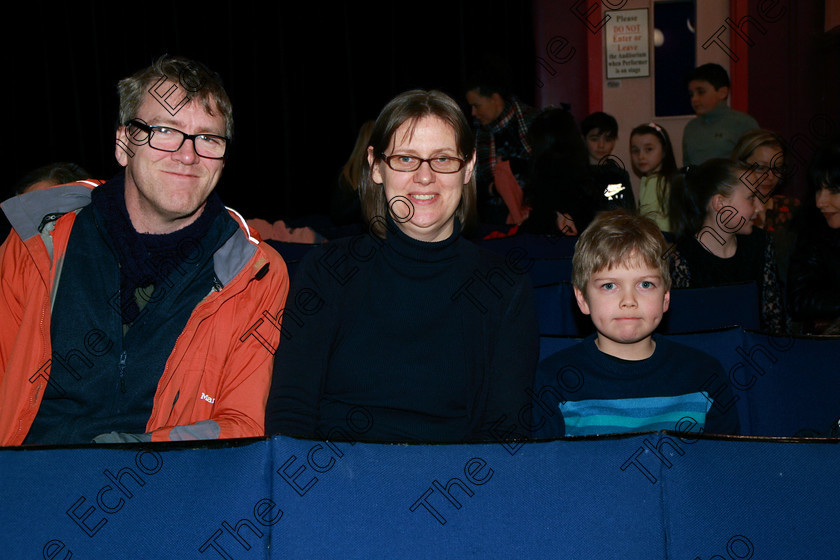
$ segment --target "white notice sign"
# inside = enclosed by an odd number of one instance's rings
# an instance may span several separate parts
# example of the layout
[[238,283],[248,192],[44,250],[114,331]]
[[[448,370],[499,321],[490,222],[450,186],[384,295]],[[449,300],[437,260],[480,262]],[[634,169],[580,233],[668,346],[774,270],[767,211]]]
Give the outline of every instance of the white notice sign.
[[607,12],[608,19],[605,30],[607,79],[616,79],[646,77],[650,75],[650,54],[648,20],[648,9],[613,11]]

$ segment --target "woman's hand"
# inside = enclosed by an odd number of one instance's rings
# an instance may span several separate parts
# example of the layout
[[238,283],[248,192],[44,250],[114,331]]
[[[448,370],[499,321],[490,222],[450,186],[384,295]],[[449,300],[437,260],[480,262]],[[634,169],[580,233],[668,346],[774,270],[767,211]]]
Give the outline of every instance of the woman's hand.
[[556,215],[556,221],[558,229],[562,234],[570,236],[578,236],[578,231],[572,218],[568,213],[561,213],[557,210]]

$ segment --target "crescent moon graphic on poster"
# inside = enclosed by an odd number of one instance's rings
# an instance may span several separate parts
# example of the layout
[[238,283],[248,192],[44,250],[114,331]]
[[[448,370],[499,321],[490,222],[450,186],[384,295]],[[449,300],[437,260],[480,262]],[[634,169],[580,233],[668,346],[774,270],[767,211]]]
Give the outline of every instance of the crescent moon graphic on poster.
[[686,20],[686,24],[689,31],[693,34],[697,33],[696,32],[695,29],[692,25],[691,20],[687,18]]

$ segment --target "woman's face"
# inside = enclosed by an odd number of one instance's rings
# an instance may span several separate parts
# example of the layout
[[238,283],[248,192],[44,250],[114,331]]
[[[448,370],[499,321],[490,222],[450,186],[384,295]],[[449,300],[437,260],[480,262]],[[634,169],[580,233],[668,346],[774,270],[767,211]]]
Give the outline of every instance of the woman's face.
[[428,162],[423,162],[418,169],[412,172],[394,171],[383,160],[375,160],[372,147],[368,150],[368,160],[371,165],[371,178],[375,183],[382,184],[392,217],[404,233],[415,239],[428,242],[440,241],[449,237],[453,231],[455,214],[460,202],[464,186],[469,182],[472,175],[474,160],[473,154],[464,155],[459,152],[453,127],[441,118],[434,116],[426,116],[416,121],[406,121],[395,131],[385,155],[408,155],[426,159],[442,156],[470,159],[465,167],[454,173],[441,173],[433,171]]
[[653,134],[638,134],[631,137],[631,156],[634,168],[643,176],[659,171],[664,157],[663,145],[657,136]]
[[757,147],[745,161],[749,164],[756,164],[757,166],[750,174],[749,183],[757,190],[762,203],[766,203],[773,194],[782,176],[782,171],[784,168],[784,162],[783,153],[780,147],[765,145]]
[[819,189],[816,193],[816,206],[822,213],[826,220],[829,227],[835,229],[840,228],[840,191],[827,187]]

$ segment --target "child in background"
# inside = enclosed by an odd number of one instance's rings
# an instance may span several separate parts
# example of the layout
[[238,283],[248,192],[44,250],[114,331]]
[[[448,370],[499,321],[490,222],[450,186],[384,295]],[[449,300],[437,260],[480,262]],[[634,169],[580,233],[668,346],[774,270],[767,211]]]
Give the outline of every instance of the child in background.
[[661,258],[667,246],[663,235],[652,220],[622,209],[600,213],[578,240],[573,259],[573,278],[575,296],[582,313],[590,315],[597,332],[580,343],[548,357],[539,364],[538,379],[557,376],[558,372],[572,370],[585,380],[576,391],[564,395],[558,406],[561,414],[551,416],[537,432],[537,437],[577,436],[667,429],[695,433],[737,434],[739,426],[734,400],[719,362],[700,351],[680,344],[653,333],[669,306],[671,285],[667,259]]
[[615,117],[603,112],[597,112],[589,115],[581,121],[581,133],[585,140],[589,156],[589,166],[594,186],[604,199],[602,207],[610,209],[622,207],[629,209],[635,209],[635,202],[628,173],[623,167],[616,162],[616,158],[609,157],[614,149],[618,134],[618,125]]
[[748,164],[727,159],[716,158],[688,170],[684,178],[680,176],[674,181],[670,202],[671,220],[678,238],[677,249],[671,253],[671,275],[676,288],[699,288],[754,281],[759,291],[761,331],[775,334],[784,334],[788,331],[787,320],[783,307],[774,247],[771,237],[763,230],[752,225],[762,206],[754,191],[740,178],[748,175],[750,168]]
[[633,169],[637,176],[642,178],[639,197],[639,214],[652,218],[663,232],[673,231],[669,220],[669,194],[671,182],[677,173],[677,168],[670,139],[666,130],[654,122],[634,128],[630,138],[630,148]]
[[759,128],[757,121],[751,116],[728,107],[727,100],[730,90],[729,75],[723,67],[717,64],[710,63],[699,66],[690,73],[687,80],[693,108],[697,116],[686,124],[683,136],[683,157],[685,166],[698,165],[712,158],[725,158],[729,157],[738,139],[749,130]]

